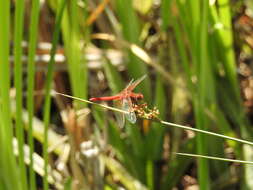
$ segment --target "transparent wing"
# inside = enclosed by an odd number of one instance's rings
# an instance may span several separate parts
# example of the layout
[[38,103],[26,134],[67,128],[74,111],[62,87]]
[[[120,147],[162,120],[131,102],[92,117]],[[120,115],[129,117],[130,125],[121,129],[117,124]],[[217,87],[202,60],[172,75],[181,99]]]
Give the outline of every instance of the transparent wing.
[[145,79],[147,75],[146,74],[144,75],[135,81],[134,80],[133,78],[128,84],[121,92],[126,91],[131,91],[141,82]]
[[126,115],[127,120],[134,124],[135,122],[136,124],[136,116],[134,112],[129,112],[131,113],[127,114]]
[[128,84],[121,92],[122,92],[129,88],[132,84],[134,80],[133,78]]
[[[125,114],[121,113],[117,113],[115,112],[116,119],[118,124],[120,128],[123,128],[125,123]],[[117,108],[122,109],[122,101],[116,101],[115,103],[116,107],[119,107]]]
[[122,101],[122,109],[129,112],[128,114],[124,114],[127,119],[128,120],[132,123],[135,123],[136,121],[136,116],[134,110],[132,109],[132,105],[130,97],[126,97],[128,98],[124,98]]
[[130,84],[129,82],[129,85],[125,88],[129,91],[132,91],[137,85],[145,79],[147,75],[143,75],[142,77],[133,82],[133,81],[132,79]]

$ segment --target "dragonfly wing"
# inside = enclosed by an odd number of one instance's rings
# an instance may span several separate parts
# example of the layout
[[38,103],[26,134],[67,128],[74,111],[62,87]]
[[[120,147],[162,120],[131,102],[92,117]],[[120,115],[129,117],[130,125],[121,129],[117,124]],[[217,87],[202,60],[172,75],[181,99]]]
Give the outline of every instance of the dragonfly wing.
[[122,109],[130,113],[126,114],[125,115],[125,116],[127,119],[128,120],[132,123],[135,123],[136,121],[136,116],[134,110],[132,109],[132,105],[131,100],[128,96],[128,98],[124,98],[122,101]]
[[116,115],[117,122],[120,128],[123,128],[125,123],[125,118],[124,114],[120,114],[122,113]]
[[134,112],[129,112],[131,113],[127,114],[126,115],[127,120],[134,124],[135,122],[136,124],[136,116]]
[[128,84],[120,93],[124,92],[124,90],[125,92],[127,88],[128,89],[132,84],[134,80],[133,78]]
[[147,75],[146,74],[144,75],[140,78],[133,82],[131,80],[131,84],[130,82],[128,86],[127,85],[127,90],[131,91],[141,82],[145,79]]
[[[120,128],[123,128],[125,123],[125,114],[121,113],[115,113],[116,119],[118,124]],[[122,107],[122,101],[115,101],[115,104],[117,108],[121,109]]]

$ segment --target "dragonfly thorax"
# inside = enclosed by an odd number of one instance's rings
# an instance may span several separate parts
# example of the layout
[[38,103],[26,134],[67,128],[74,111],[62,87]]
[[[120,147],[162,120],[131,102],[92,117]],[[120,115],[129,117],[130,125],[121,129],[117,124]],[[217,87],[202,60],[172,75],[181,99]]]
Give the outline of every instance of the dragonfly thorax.
[[133,93],[133,91],[130,95],[131,98],[136,99],[143,99],[143,94],[139,93]]

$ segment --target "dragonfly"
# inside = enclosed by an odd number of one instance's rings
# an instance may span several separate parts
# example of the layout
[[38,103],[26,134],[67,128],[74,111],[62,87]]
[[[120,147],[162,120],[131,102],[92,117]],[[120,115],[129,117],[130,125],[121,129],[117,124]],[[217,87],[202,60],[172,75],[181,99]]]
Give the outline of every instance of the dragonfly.
[[114,100],[119,102],[121,109],[129,113],[120,114],[122,115],[122,117],[119,122],[120,122],[120,126],[123,126],[125,122],[125,118],[132,123],[135,123],[137,119],[136,120],[136,115],[133,106],[134,102],[132,101],[136,101],[142,99],[143,99],[143,94],[139,93],[134,93],[133,91],[139,83],[140,84],[146,77],[146,75],[143,75],[143,76],[136,80],[134,82],[133,78],[129,83],[122,91],[117,94],[112,96],[98,97],[91,98],[88,100],[93,101],[110,101]]

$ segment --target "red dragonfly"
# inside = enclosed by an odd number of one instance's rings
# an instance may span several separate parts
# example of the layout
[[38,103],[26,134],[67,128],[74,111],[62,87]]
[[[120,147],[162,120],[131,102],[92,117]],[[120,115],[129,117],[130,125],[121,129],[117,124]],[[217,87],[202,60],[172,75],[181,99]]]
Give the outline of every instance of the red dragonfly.
[[132,92],[137,85],[145,79],[146,75],[143,76],[135,81],[132,79],[128,85],[119,93],[113,96],[100,97],[92,98],[88,99],[91,101],[109,101],[116,100],[120,101],[121,108],[125,111],[129,112],[127,114],[122,114],[123,117],[120,122],[121,124],[121,126],[123,126],[125,121],[124,115],[125,115],[128,120],[132,123],[135,123],[136,121],[136,116],[134,111],[132,99],[133,100],[143,99],[143,94],[139,93],[136,93]]

